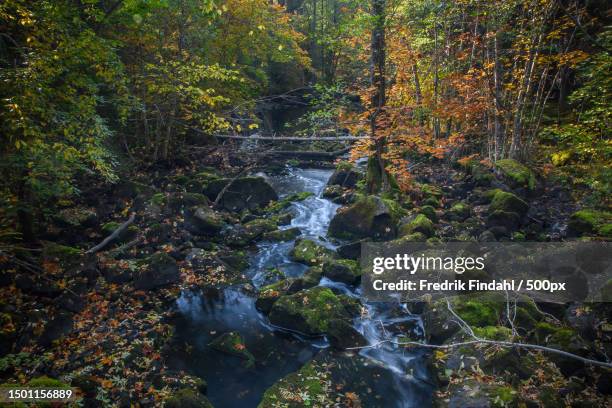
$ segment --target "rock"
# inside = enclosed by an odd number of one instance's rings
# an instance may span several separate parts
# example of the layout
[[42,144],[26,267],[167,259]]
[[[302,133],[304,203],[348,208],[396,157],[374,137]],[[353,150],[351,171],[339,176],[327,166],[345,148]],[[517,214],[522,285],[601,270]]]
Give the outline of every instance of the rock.
[[501,174],[511,187],[516,188],[525,188],[529,190],[534,190],[536,186],[536,181],[534,173],[526,166],[512,159],[504,159],[496,161],[495,165],[496,171]]
[[290,257],[293,261],[303,263],[311,266],[316,265],[321,265],[326,259],[335,257],[335,253],[331,250],[308,239],[298,239],[289,254]]
[[[209,199],[205,195],[197,193],[178,192],[170,194],[168,197],[165,197],[165,213],[168,215],[173,215],[191,208],[193,207],[208,208],[211,204]],[[157,194],[152,197],[155,198]]]
[[224,232],[223,237],[226,243],[231,246],[246,246],[258,239],[263,237],[265,233],[276,231],[278,226],[273,218],[258,218],[241,225],[236,225]]
[[367,345],[367,341],[352,325],[350,321],[335,319],[330,321],[328,326],[327,337],[332,347],[341,350],[353,347],[361,347]]
[[280,327],[309,335],[320,335],[328,332],[331,321],[335,319],[352,320],[354,311],[354,300],[348,299],[343,295],[335,295],[329,288],[319,286],[303,290],[291,295],[281,296],[272,306],[269,317],[271,323]]
[[425,205],[420,208],[419,213],[424,215],[435,224],[438,220],[438,218],[434,207],[429,205]]
[[361,246],[363,241],[361,240],[342,245],[337,248],[337,252],[339,256],[343,258],[348,259],[358,260],[361,255]]
[[208,400],[205,396],[191,389],[187,388],[183,388],[177,392],[169,398],[165,400],[164,405],[165,408],[213,408],[212,404]]
[[76,227],[87,228],[95,226],[97,223],[97,214],[94,208],[78,207],[73,207],[60,210],[54,217],[53,217],[58,224],[65,227]]
[[344,283],[348,285],[354,285],[358,283],[361,278],[361,270],[358,263],[356,261],[347,259],[339,259],[335,260],[328,260],[323,263],[323,275],[333,281]]
[[427,197],[422,203],[423,206],[427,206],[427,205],[435,208],[439,208],[440,206],[440,200],[437,198],[433,196],[429,196],[431,197]]
[[71,332],[73,328],[73,316],[69,313],[63,312],[60,313],[53,319],[47,323],[38,341],[39,345],[43,347],[49,347],[55,341],[65,336]]
[[166,242],[171,238],[172,232],[172,225],[164,223],[152,223],[148,228],[145,233],[146,237],[150,242],[159,243]]
[[515,213],[522,217],[528,212],[529,206],[526,202],[515,195],[514,194],[502,191],[497,191],[494,195],[491,201],[489,208],[489,212],[492,213],[496,211],[501,211],[511,213]]
[[403,242],[424,242],[428,240],[427,236],[420,232],[414,232],[403,236],[399,239]]
[[230,355],[239,357],[246,360],[246,366],[251,368],[255,363],[255,358],[246,347],[242,336],[239,332],[233,331],[221,335],[212,340],[208,345],[212,348],[216,350]]
[[460,408],[464,407],[477,408],[504,407],[516,407],[518,404],[518,392],[509,386],[490,384],[471,379],[452,384],[448,387],[446,399],[449,402],[434,401],[434,406],[447,406],[450,408]]
[[568,223],[568,228],[573,235],[593,234],[597,234],[608,238],[612,237],[612,229],[610,228],[612,221],[612,213],[587,209],[583,209],[572,214]]
[[[133,239],[138,235],[139,229],[136,225],[133,224],[128,226],[125,230],[124,229],[114,241],[113,239],[113,243],[121,243],[129,241]],[[110,235],[120,227],[122,223],[114,221],[110,221],[102,225],[101,230],[105,237]]]
[[323,198],[333,199],[341,196],[344,194],[344,190],[341,186],[337,185],[332,185],[326,187],[323,192],[322,195]]
[[470,206],[463,202],[456,203],[450,208],[449,213],[450,219],[458,221],[463,221],[470,217],[471,211]]
[[[486,224],[491,230],[495,227],[502,227],[508,230],[515,230],[519,228],[521,221],[520,217],[517,213],[511,212],[501,211],[497,210],[487,216]],[[493,233],[497,238],[501,235],[507,235],[507,232],[503,234]]]
[[[245,209],[252,210],[265,207],[272,201],[278,200],[277,194],[264,178],[260,177],[243,177],[235,180],[225,192],[220,200],[219,205],[229,211],[239,212]],[[230,180],[220,180],[210,183],[204,191],[207,196],[214,200],[229,181]]]
[[258,310],[265,314],[269,313],[273,305],[281,296],[298,292],[318,285],[322,276],[322,272],[320,267],[310,267],[301,277],[297,278],[284,279],[266,286],[262,287],[258,295],[255,305]]
[[300,229],[296,227],[286,229],[282,230],[278,230],[264,233],[262,239],[272,241],[289,241],[294,239],[301,234]]
[[147,290],[154,289],[176,283],[180,282],[180,276],[179,269],[175,260],[171,256],[164,252],[159,252],[152,255],[145,260],[145,263],[138,272],[135,278],[134,287],[138,290]]
[[376,196],[367,196],[360,199],[352,205],[340,208],[330,223],[329,230],[329,234],[334,237],[348,239],[358,239],[368,237],[372,237],[378,239],[386,239],[393,238],[396,233],[396,224],[401,212],[398,206],[390,200],[384,200]]
[[213,235],[221,231],[224,225],[220,215],[208,207],[204,206],[199,206],[190,209],[186,215],[185,220],[185,228],[190,232],[197,235]]
[[407,223],[400,226],[399,233],[400,237],[415,233],[420,233],[428,237],[433,236],[435,232],[434,227],[432,222],[429,218],[422,214],[419,214]]
[[[585,357],[588,356],[591,345],[583,339],[574,329],[567,327],[555,325],[545,322],[539,322],[536,326],[534,335],[538,343],[549,347],[566,351],[570,353]],[[550,355],[550,359],[557,365],[564,375],[569,376],[584,368],[584,364],[576,360],[557,355]]]
[[357,172],[350,163],[343,162],[338,165],[336,169],[328,181],[328,186],[335,186],[335,185],[348,188],[354,188],[357,182],[361,177],[361,173]]
[[294,202],[302,201],[314,195],[312,192],[304,191],[306,192],[295,193],[290,195],[286,197],[281,200],[272,202],[263,209],[267,213],[276,213],[289,207]]
[[138,196],[151,196],[155,193],[155,189],[148,185],[132,180],[125,180],[115,185],[113,191],[116,196],[120,198],[129,199],[134,199]]

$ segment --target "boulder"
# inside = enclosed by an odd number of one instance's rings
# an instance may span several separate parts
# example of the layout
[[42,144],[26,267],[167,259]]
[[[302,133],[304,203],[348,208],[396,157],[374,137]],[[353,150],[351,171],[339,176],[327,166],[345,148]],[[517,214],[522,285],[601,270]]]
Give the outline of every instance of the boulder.
[[422,214],[418,214],[418,215],[408,222],[400,226],[399,233],[401,237],[411,234],[416,233],[420,233],[428,237],[433,236],[435,232],[434,228],[433,223],[429,218]]
[[449,218],[458,221],[463,221],[470,217],[471,210],[470,206],[463,202],[458,202],[451,207],[449,211]]
[[354,188],[357,182],[361,178],[361,174],[355,170],[350,163],[343,162],[339,164],[334,172],[328,181],[328,186],[339,186],[349,188]]
[[205,206],[198,206],[189,210],[185,218],[185,228],[190,232],[197,235],[213,235],[219,232],[223,227],[223,222],[219,214],[214,211],[210,208]]
[[276,231],[278,226],[273,218],[257,218],[242,225],[236,225],[229,229],[223,232],[223,238],[226,243],[231,246],[239,246],[237,247],[245,246],[263,237],[265,233]]
[[583,209],[572,214],[568,223],[568,228],[572,234],[576,235],[593,234],[597,234],[608,238],[612,237],[612,213],[588,209]]
[[65,227],[77,227],[86,228],[95,226],[98,218],[95,209],[83,207],[72,207],[63,209],[57,212],[57,214],[53,217],[58,224]]
[[503,159],[497,161],[495,164],[495,169],[505,180],[512,188],[525,188],[529,190],[534,190],[536,186],[536,181],[534,173],[526,166],[512,159]]
[[327,337],[332,347],[336,349],[342,350],[353,347],[361,347],[368,344],[367,340],[353,326],[350,321],[338,319],[335,319],[330,321],[328,326]]
[[400,214],[399,210],[391,200],[384,200],[376,196],[367,196],[360,199],[352,205],[339,209],[329,225],[329,234],[334,237],[349,239],[358,239],[368,237],[379,239],[389,239],[395,237],[396,233],[396,224]]
[[434,207],[429,205],[425,205],[420,208],[419,213],[424,215],[428,218],[434,223],[438,222],[438,218]]
[[323,275],[333,281],[344,283],[348,285],[354,285],[358,283],[361,277],[361,270],[358,263],[354,260],[344,259],[333,259],[324,261],[322,271],[323,271]]
[[501,211],[511,213],[515,213],[522,217],[528,212],[529,206],[526,202],[515,195],[514,194],[502,191],[496,191],[491,201],[489,208],[489,212],[492,213],[496,211]]
[[265,240],[274,241],[289,241],[294,239],[301,234],[300,228],[295,227],[282,230],[277,230],[269,232],[264,233],[262,238]]
[[356,301],[343,295],[335,295],[329,288],[318,286],[308,289],[302,290],[294,294],[282,296],[273,304],[269,317],[271,323],[283,328],[313,336],[324,334],[329,331],[331,321],[337,319],[351,321],[357,309]]
[[316,265],[321,265],[326,259],[335,257],[335,253],[331,250],[308,239],[298,239],[289,254],[290,257],[293,261],[303,263],[311,266]]
[[[487,227],[492,228],[498,227],[502,227],[508,230],[515,230],[520,226],[521,220],[520,216],[514,212],[508,212],[499,210],[495,211],[488,215],[486,222]],[[496,237],[503,235],[507,235],[506,233],[502,234],[499,234],[492,230],[492,231]]]
[[164,252],[158,252],[145,259],[135,276],[134,287],[139,290],[147,290],[154,289],[176,283],[180,282],[180,275],[178,266],[174,258]]
[[[225,192],[220,200],[219,205],[229,211],[239,212],[245,209],[252,210],[265,207],[272,201],[278,200],[277,194],[264,178],[260,177],[242,177],[233,181],[231,185]],[[210,183],[204,191],[208,197],[214,200],[230,180],[224,179],[222,180],[216,180]]]
[[211,348],[229,355],[239,357],[246,360],[246,366],[248,367],[253,366],[255,362],[255,358],[251,352],[246,348],[244,339],[240,333],[236,331],[228,332],[221,335],[212,340],[209,344]]
[[183,388],[175,393],[170,397],[164,401],[164,407],[169,408],[213,408],[212,404],[208,400],[205,396],[196,391],[189,388]]

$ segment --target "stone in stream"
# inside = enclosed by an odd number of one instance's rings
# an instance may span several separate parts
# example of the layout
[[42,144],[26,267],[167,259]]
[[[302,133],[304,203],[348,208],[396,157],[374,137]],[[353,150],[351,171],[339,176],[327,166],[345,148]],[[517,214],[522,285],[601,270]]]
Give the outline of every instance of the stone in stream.
[[[278,200],[278,195],[263,177],[253,177],[252,176],[239,178],[233,181],[231,185],[224,193],[219,203],[221,207],[229,211],[239,212],[245,209],[252,210],[265,207],[272,201]],[[230,181],[229,179],[218,179],[210,182],[203,192],[212,200],[215,200],[219,194]]]
[[292,278],[281,280],[263,287],[259,291],[257,299],[255,303],[256,309],[265,314],[269,313],[274,303],[282,296],[295,293],[301,290],[313,287],[319,284],[322,276],[321,267],[315,266],[310,268],[299,278]]
[[282,230],[277,230],[264,233],[262,239],[272,241],[289,241],[295,238],[301,234],[300,228],[296,227],[286,229]]
[[380,239],[389,239],[395,237],[397,222],[401,216],[403,210],[394,201],[383,199],[377,196],[365,196],[358,200],[352,205],[340,208],[332,220],[329,227],[329,234],[334,237],[348,239],[357,239],[369,237]]
[[213,408],[213,406],[208,400],[205,396],[200,393],[189,388],[183,388],[176,392],[172,396],[165,400],[164,407],[169,408]]
[[228,332],[221,335],[212,340],[208,345],[212,348],[223,353],[241,358],[246,360],[246,367],[252,367],[255,363],[255,358],[245,346],[245,342],[242,336],[239,332],[233,331],[232,332]]
[[214,211],[210,208],[206,206],[199,206],[190,209],[186,215],[185,220],[185,228],[190,232],[197,235],[213,235],[219,232],[223,228],[224,224],[219,214]]
[[354,188],[357,182],[363,175],[354,169],[352,164],[347,162],[343,162],[339,163],[336,169],[329,179],[327,185],[330,186],[337,186],[349,188]]
[[331,259],[333,260],[328,260],[323,263],[323,275],[333,281],[344,283],[348,285],[354,285],[358,283],[361,278],[361,270],[358,263],[354,260],[346,259]]
[[335,253],[331,250],[308,239],[298,239],[289,254],[291,259],[296,262],[304,263],[311,266],[316,265],[321,265],[326,259],[335,257]]
[[338,319],[350,321],[359,311],[359,302],[344,295],[336,295],[329,288],[318,286],[308,289],[302,290],[294,294],[282,296],[273,304],[269,317],[271,323],[282,328],[312,336],[328,333],[331,320]]

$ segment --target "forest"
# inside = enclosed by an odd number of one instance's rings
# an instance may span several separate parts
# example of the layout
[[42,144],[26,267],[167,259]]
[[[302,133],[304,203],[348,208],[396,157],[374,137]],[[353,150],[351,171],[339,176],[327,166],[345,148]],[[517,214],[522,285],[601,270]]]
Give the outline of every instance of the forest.
[[[600,407],[612,405],[612,282],[609,243],[612,238],[612,35],[610,2],[599,0],[3,0],[0,4],[0,330],[0,406],[18,406],[4,399],[6,390],[26,387],[76,390],[71,401],[33,401],[33,406],[138,407]],[[364,252],[369,245],[440,245],[459,242],[478,249],[489,244],[539,244],[561,249],[578,242],[608,253],[570,270],[547,267],[547,277],[568,281],[572,301],[541,300],[493,292],[424,298],[416,302],[371,302],[360,288],[366,277]],[[484,271],[473,278],[491,280],[493,271]]]

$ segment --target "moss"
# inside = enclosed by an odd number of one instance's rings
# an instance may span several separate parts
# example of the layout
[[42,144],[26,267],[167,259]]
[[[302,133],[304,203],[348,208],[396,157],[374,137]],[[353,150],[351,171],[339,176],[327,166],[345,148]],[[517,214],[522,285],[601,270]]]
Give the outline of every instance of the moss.
[[62,381],[44,376],[36,378],[29,381],[27,385],[31,387],[45,387],[52,388],[67,389],[71,387],[67,384],[62,382]]
[[578,211],[571,215],[568,226],[571,230],[577,233],[597,233],[603,236],[609,237],[612,233],[612,213],[590,209],[584,209]]
[[424,215],[428,218],[434,223],[438,221],[437,215],[433,206],[426,205],[422,207],[421,207],[419,211],[420,213]]
[[330,321],[336,318],[349,318],[344,304],[340,296],[334,294],[329,288],[319,286],[303,290],[291,295],[286,295],[279,298],[273,305],[270,315],[271,323],[293,330],[299,331],[311,335],[326,333],[328,329]]
[[420,189],[423,194],[426,198],[431,197],[437,198],[437,199],[441,198],[442,194],[440,187],[430,184],[420,184]]
[[165,202],[165,194],[163,193],[156,193],[151,197],[150,202],[155,205],[159,206],[163,206]]
[[512,337],[512,333],[510,329],[506,327],[500,326],[487,326],[483,327],[478,327],[474,328],[474,333],[479,337],[487,339],[494,340],[503,341],[508,340]]
[[400,238],[401,241],[410,242],[424,242],[428,239],[425,235],[420,232],[416,232],[404,236]]
[[495,192],[495,194],[491,202],[489,209],[490,212],[501,211],[513,213],[516,213],[520,215],[524,215],[527,213],[529,206],[526,202],[515,195],[511,193],[501,191]]
[[353,165],[351,162],[347,161],[341,161],[337,164],[336,169],[336,170],[341,171],[348,171],[353,169]]
[[520,232],[514,232],[512,236],[512,240],[518,242],[522,242],[526,241],[526,237],[524,233]]
[[494,386],[490,389],[489,394],[491,401],[492,407],[505,407],[516,406],[518,402],[518,398],[516,390],[509,386]]
[[400,229],[400,236],[403,236],[417,232],[421,233],[426,236],[429,237],[434,235],[434,227],[432,222],[429,218],[422,214],[418,214],[413,220],[408,223],[401,226]]
[[386,198],[381,198],[382,201],[388,209],[391,216],[394,222],[397,222],[399,219],[407,214],[407,211],[401,206],[399,202],[394,199]]
[[45,243],[43,252],[46,257],[58,258],[62,259],[74,257],[77,257],[83,254],[82,250],[78,248],[63,245],[50,242]]
[[334,257],[334,252],[308,239],[299,239],[289,254],[292,260],[306,264],[311,266],[316,265],[321,265],[324,261],[326,259]]
[[308,406],[333,406],[334,402],[330,394],[328,387],[328,373],[326,367],[320,367],[314,361],[310,361],[299,370],[286,376],[277,382],[266,391],[263,396],[258,408],[283,407],[296,408],[300,408]]
[[462,220],[466,219],[470,216],[471,210],[470,206],[463,202],[459,202],[457,203],[456,203],[451,207],[449,211],[452,217]]
[[215,339],[209,343],[209,346],[214,349],[224,353],[242,358],[246,360],[246,366],[251,368],[255,363],[255,358],[246,347],[244,339],[240,333],[235,331],[225,333]]
[[480,195],[481,200],[486,204],[489,204],[493,199],[498,192],[503,192],[503,190],[499,189],[495,188],[497,189],[493,189],[482,192]]
[[427,198],[422,202],[423,205],[427,205],[431,206],[435,208],[439,208],[440,206],[440,201],[438,198],[431,196]]
[[174,395],[164,401],[164,407],[169,408],[214,408],[207,398],[199,393],[191,389],[187,388],[183,388],[175,393]]
[[60,210],[55,217],[56,220],[63,224],[67,226],[76,227],[83,227],[95,225],[97,215],[94,209],[90,208],[78,207],[73,207]]
[[108,234],[110,234],[116,230],[121,225],[119,222],[111,221],[102,225],[101,229],[103,233]]
[[173,183],[179,185],[183,186],[187,184],[191,179],[188,176],[184,175],[179,175],[172,178]]
[[272,212],[270,213],[278,212],[288,207],[294,202],[302,201],[314,195],[312,192],[301,192],[299,193],[295,193],[281,200],[271,202],[262,212]]
[[469,324],[475,326],[495,326],[499,320],[499,310],[500,306],[497,306],[479,299],[474,300],[465,300],[460,302],[456,307],[456,311],[462,319],[466,321]]
[[533,191],[536,181],[533,172],[526,166],[512,159],[504,159],[496,162],[495,165],[504,177],[510,181],[513,185],[527,188]]

